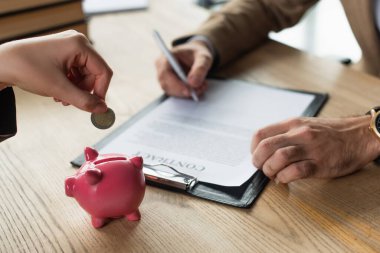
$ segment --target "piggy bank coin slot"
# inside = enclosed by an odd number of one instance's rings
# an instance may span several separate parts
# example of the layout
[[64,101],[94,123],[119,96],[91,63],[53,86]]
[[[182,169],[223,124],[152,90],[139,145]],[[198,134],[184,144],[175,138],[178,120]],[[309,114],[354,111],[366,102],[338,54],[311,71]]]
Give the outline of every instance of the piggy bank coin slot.
[[109,157],[107,158],[101,159],[94,162],[95,165],[102,163],[113,161],[123,160],[127,160],[126,157]]

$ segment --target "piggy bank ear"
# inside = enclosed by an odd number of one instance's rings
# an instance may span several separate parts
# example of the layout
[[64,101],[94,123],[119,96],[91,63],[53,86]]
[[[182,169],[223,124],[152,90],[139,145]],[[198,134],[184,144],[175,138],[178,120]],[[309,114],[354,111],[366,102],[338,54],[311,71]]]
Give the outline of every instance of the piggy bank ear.
[[84,152],[86,161],[91,161],[95,160],[98,156],[99,155],[97,151],[96,150],[89,147],[86,147]]
[[96,168],[90,168],[92,169],[88,169],[85,173],[85,177],[87,181],[90,185],[94,185],[101,181],[102,177],[102,171]]
[[130,160],[134,166],[138,169],[142,169],[143,161],[142,157],[136,156],[138,157],[134,157],[130,159]]

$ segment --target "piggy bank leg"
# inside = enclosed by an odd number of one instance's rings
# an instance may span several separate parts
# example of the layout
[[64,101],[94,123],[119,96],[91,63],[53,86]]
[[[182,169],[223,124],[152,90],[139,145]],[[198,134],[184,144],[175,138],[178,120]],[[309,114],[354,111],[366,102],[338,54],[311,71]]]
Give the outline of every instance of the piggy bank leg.
[[128,221],[137,221],[141,219],[141,215],[138,209],[135,212],[128,214],[125,216]]
[[91,219],[92,224],[94,228],[100,228],[105,225],[108,221],[108,219],[100,218],[92,216]]

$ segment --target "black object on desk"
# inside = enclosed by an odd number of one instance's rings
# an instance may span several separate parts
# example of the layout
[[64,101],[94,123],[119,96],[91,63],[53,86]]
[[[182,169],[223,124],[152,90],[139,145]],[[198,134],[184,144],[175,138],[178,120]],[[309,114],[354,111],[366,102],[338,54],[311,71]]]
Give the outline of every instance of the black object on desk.
[[16,116],[16,111],[15,98],[13,90],[10,86],[0,91],[0,142],[6,139],[15,135],[17,131]]

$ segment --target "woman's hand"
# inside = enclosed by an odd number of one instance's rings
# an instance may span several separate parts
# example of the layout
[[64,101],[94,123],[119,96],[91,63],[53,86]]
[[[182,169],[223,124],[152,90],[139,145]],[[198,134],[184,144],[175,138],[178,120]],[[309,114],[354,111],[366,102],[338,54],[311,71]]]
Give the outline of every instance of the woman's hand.
[[0,46],[0,83],[18,86],[20,88],[39,95],[53,97],[56,101],[60,101],[65,105],[71,104],[80,109],[90,112],[105,112],[107,108],[105,101],[106,94],[112,75],[112,70],[97,52],[93,49],[88,40],[84,35],[72,30],[46,36],[10,42]]

